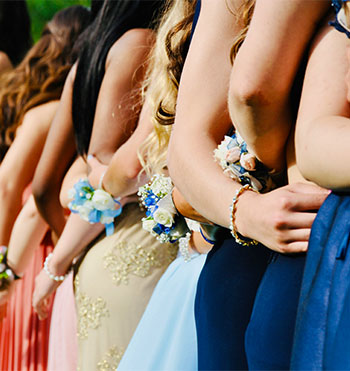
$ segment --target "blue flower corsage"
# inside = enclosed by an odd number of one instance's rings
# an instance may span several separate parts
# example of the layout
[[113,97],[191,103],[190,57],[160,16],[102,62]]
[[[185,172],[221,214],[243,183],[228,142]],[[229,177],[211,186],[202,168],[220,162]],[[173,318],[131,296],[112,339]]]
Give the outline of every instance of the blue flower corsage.
[[146,216],[142,220],[143,228],[149,232],[161,242],[164,243],[168,242],[173,243],[177,241],[182,237],[185,236],[189,229],[183,216],[179,215],[173,203],[171,194],[173,189],[173,185],[170,178],[159,174],[156,174],[149,183],[139,188],[138,194],[141,203],[146,210]]
[[115,199],[107,192],[102,189],[94,189],[86,179],[81,179],[75,184],[73,188],[69,190],[68,196],[72,200],[68,206],[72,213],[77,213],[84,220],[92,224],[100,222],[105,225],[106,235],[109,236],[114,233],[114,219],[120,215],[122,211],[122,207],[119,199]]
[[214,158],[220,165],[224,171],[225,174],[233,179],[238,181],[243,185],[249,184],[254,190],[261,192],[266,192],[274,188],[274,183],[268,170],[255,156],[249,153],[246,142],[241,138],[238,132],[237,132],[230,137],[225,135],[224,139],[214,151]]

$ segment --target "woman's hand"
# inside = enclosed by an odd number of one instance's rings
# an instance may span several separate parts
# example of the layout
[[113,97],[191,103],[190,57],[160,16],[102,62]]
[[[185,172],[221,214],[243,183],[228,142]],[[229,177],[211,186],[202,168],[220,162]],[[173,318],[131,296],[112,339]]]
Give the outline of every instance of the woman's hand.
[[96,189],[102,186],[101,181],[101,179],[105,173],[108,168],[108,166],[101,163],[96,157],[92,155],[88,155],[87,159],[88,167],[88,178],[89,182],[94,189]]
[[35,289],[33,295],[32,303],[34,310],[38,315],[40,320],[47,318],[51,304],[50,298],[51,296],[59,286],[61,282],[57,282],[49,278],[49,277],[43,269],[35,279]]
[[318,210],[328,195],[329,191],[312,184],[308,184],[296,183],[297,184],[288,185],[262,195],[247,191],[240,196],[237,205],[235,222],[238,232],[242,235],[256,240],[273,250],[282,253],[297,253],[307,251],[312,224],[316,216]]

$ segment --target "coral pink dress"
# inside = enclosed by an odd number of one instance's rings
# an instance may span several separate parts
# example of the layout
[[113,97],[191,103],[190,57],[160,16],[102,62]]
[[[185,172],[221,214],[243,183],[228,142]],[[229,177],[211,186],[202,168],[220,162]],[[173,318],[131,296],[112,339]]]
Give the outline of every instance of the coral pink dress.
[[32,295],[34,290],[35,278],[42,268],[45,257],[54,249],[49,231],[45,236],[40,246],[35,252],[27,268],[23,278],[17,282],[14,292],[7,306],[7,313],[3,320],[0,320],[0,370],[13,371],[42,371],[47,370],[48,348],[50,317],[43,321],[39,321],[38,317],[34,312],[32,308]]

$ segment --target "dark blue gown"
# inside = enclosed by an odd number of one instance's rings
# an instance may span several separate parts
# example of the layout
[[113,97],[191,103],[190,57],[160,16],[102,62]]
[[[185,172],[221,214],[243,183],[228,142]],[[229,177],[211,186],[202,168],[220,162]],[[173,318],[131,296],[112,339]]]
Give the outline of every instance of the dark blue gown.
[[296,370],[313,369],[350,369],[350,256],[349,252],[350,220],[350,196],[332,193],[326,200],[320,209],[312,228],[306,265],[302,286],[295,332],[295,337],[291,367]]
[[244,336],[250,317],[257,289],[264,273],[270,256],[270,251],[263,246],[248,247],[237,244],[228,233],[226,238],[216,244],[209,254],[199,279],[195,305],[195,312],[198,343],[198,361],[199,370],[240,370],[247,369],[247,362],[245,354]]

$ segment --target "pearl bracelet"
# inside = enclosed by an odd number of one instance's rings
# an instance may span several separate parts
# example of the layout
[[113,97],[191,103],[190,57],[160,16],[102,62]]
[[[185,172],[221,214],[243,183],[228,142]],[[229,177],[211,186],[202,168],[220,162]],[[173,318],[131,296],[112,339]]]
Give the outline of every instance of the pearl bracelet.
[[236,242],[241,245],[246,246],[254,246],[258,245],[258,241],[251,239],[244,239],[239,236],[237,229],[235,225],[235,216],[237,203],[239,198],[245,191],[250,190],[255,191],[253,192],[259,193],[248,184],[246,184],[237,190],[232,200],[232,204],[230,206],[230,223],[229,228],[231,232],[231,234],[235,239]]
[[183,258],[185,262],[189,262],[191,259],[191,254],[189,248],[190,248],[189,243],[192,233],[188,232],[187,232],[185,236],[180,238],[178,241],[179,245],[179,251]]
[[69,274],[71,269],[70,268],[66,274],[65,275],[57,276],[56,276],[50,272],[48,265],[53,255],[53,253],[50,253],[46,258],[44,264],[44,269],[45,273],[49,276],[50,279],[56,281],[56,282],[60,282],[64,281],[64,280],[68,275]]

